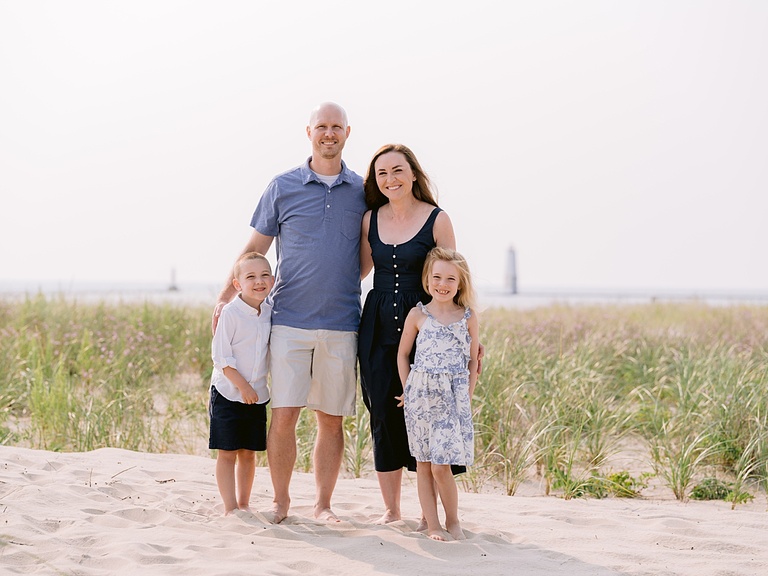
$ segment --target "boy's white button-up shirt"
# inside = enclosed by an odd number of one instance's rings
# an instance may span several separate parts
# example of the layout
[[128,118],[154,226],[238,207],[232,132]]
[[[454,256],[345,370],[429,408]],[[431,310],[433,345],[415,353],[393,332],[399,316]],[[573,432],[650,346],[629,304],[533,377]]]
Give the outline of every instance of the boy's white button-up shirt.
[[261,313],[243,301],[239,295],[223,307],[212,342],[212,356],[214,368],[211,380],[211,386],[215,386],[218,392],[230,401],[243,402],[242,396],[237,388],[223,373],[223,369],[228,366],[234,368],[247,380],[258,395],[260,404],[266,403],[270,398],[267,382],[269,355],[268,347],[271,325],[271,306],[265,301],[261,303]]

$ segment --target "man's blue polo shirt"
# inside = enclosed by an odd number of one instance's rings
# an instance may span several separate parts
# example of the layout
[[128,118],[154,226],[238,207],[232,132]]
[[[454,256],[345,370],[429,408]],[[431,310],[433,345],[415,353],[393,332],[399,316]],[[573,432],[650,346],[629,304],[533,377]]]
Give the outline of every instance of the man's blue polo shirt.
[[310,168],[308,159],[304,164],[275,177],[266,188],[253,214],[251,225],[259,233],[276,238],[277,267],[275,272],[276,280],[270,298],[272,305],[272,324],[307,329],[357,331],[360,318],[360,270],[359,253],[362,216],[366,210],[362,178],[342,164],[342,171],[331,188],[321,182]]

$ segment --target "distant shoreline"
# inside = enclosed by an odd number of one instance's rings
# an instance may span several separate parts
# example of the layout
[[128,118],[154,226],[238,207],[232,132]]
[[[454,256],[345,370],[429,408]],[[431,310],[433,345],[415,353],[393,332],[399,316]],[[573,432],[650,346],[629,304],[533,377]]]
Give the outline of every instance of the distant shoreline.
[[[652,303],[693,302],[717,306],[740,305],[768,305],[768,292],[677,290],[568,289],[540,288],[521,291],[515,294],[498,287],[480,287],[478,291],[481,309],[498,307],[523,309],[554,305],[644,304]],[[41,294],[47,297],[59,297],[87,302],[139,302],[146,301],[174,303],[188,305],[203,305],[215,303],[220,289],[219,285],[201,283],[170,285],[146,283],[120,283],[33,281],[0,281],[0,299],[23,299]],[[368,279],[363,285],[363,298],[370,287]]]

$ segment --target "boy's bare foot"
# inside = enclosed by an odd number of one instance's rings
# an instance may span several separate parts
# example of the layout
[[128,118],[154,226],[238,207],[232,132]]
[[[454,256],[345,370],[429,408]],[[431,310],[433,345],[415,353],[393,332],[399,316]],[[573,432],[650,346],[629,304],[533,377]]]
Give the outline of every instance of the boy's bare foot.
[[330,508],[317,508],[316,506],[314,515],[316,519],[321,520],[332,522],[340,522],[339,518],[335,514]]
[[466,537],[458,522],[455,524],[446,524],[446,529],[448,533],[452,536],[454,540],[465,540]]
[[379,519],[374,522],[374,524],[379,525],[387,524],[401,520],[401,516],[399,513],[395,513],[388,509]]

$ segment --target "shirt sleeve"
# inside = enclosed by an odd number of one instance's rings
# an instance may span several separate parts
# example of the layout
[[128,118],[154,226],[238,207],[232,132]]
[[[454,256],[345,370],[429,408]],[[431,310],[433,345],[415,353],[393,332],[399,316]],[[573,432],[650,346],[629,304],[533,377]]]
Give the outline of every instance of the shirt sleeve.
[[262,195],[258,203],[251,220],[251,226],[258,232],[265,235],[275,237],[278,235],[279,227],[278,186],[276,180],[272,180]]
[[237,369],[236,361],[234,357],[231,344],[234,330],[234,323],[232,317],[225,308],[219,318],[216,331],[213,337],[211,346],[213,363],[215,368],[222,370],[228,366]]

